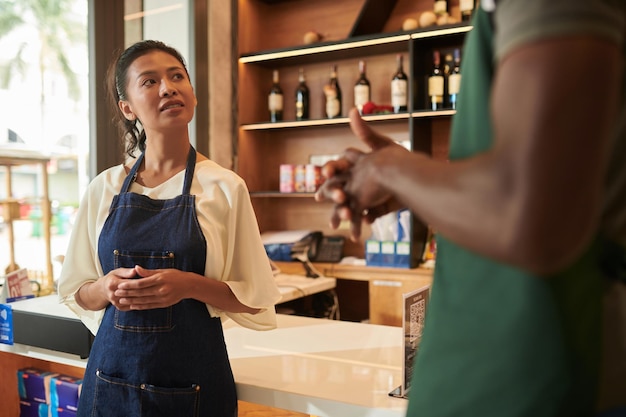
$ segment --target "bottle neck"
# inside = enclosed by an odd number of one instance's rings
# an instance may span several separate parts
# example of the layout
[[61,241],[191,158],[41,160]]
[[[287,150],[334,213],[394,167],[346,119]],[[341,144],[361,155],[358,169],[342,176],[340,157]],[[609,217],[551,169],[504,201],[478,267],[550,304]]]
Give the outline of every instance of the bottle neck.
[[360,61],[359,64],[359,71],[361,78],[365,78],[366,76],[366,65],[364,61]]

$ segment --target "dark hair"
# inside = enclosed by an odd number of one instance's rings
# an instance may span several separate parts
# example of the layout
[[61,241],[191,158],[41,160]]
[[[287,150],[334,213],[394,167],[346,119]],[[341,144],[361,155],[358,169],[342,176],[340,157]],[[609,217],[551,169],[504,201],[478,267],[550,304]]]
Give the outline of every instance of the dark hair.
[[143,40],[132,45],[123,51],[118,53],[109,66],[107,77],[107,84],[108,96],[113,116],[113,123],[117,125],[125,145],[125,152],[132,157],[134,156],[134,151],[138,149],[142,152],[145,150],[146,137],[143,129],[140,125],[141,121],[137,120],[127,120],[119,108],[118,103],[121,100],[127,100],[127,73],[130,66],[136,59],[153,51],[158,50],[169,54],[175,58],[181,63],[189,79],[189,74],[183,57],[177,50],[157,40]]

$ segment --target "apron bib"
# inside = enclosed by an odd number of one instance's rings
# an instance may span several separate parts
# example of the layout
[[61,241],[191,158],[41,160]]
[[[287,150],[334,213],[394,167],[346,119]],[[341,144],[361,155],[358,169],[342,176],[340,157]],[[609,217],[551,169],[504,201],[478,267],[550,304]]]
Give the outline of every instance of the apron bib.
[[[109,305],[94,341],[86,369],[78,411],[78,417],[200,416],[233,417],[237,415],[237,402],[234,381],[228,357],[220,318],[211,318],[205,304],[194,299],[186,299],[170,307],[140,311],[123,312]],[[195,210],[195,196],[190,194],[196,158],[195,148],[190,147],[182,194],[172,199],[156,200],[129,191],[143,159],[143,153],[138,159],[126,178],[118,195],[113,198],[108,217],[99,236],[98,253],[104,274],[121,267],[131,268],[137,265],[150,269],[174,268],[203,275],[206,261],[206,241],[199,225]]]

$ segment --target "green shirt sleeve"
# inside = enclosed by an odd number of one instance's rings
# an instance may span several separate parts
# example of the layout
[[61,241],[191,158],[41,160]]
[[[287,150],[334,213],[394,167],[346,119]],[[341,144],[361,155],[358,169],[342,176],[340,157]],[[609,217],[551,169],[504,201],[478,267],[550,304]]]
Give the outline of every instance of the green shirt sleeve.
[[590,34],[606,38],[619,44],[620,48],[624,50],[624,39],[626,32],[626,1],[622,0],[501,0],[496,2],[497,6],[494,13],[495,37],[495,60],[499,60],[516,47],[534,41],[566,35]]

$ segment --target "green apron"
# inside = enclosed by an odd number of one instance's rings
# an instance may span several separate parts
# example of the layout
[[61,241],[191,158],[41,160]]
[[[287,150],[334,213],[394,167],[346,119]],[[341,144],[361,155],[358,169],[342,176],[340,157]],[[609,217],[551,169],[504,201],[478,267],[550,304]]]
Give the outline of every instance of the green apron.
[[[417,354],[409,397],[408,416],[531,417],[593,415],[595,408],[601,344],[602,296],[605,283],[598,266],[599,241],[593,243],[583,256],[567,270],[549,279],[541,278],[470,252],[444,239],[439,237],[436,269],[423,337]],[[466,158],[492,147],[492,133],[489,111],[494,58],[492,49],[493,37],[490,16],[479,7],[464,49],[463,78],[457,113],[453,120],[449,159]]]

